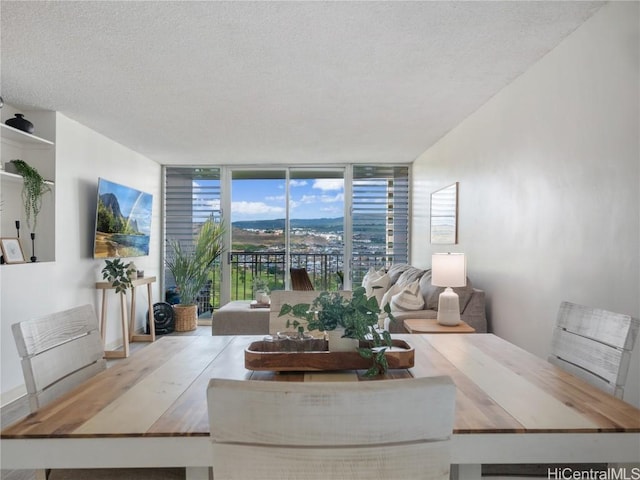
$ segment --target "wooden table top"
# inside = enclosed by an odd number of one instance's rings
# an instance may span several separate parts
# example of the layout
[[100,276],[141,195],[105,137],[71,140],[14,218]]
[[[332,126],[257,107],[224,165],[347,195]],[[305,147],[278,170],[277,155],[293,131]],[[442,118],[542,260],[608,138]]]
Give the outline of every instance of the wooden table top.
[[442,325],[438,323],[437,319],[406,319],[403,323],[406,329],[411,333],[428,333],[432,334],[439,333],[474,333],[475,329],[462,320],[458,325],[452,326]]
[[[88,381],[67,395],[2,431],[1,439],[30,438],[181,437],[209,436],[206,390],[210,378],[215,377],[275,381],[305,381],[304,373],[255,372],[244,369],[244,349],[253,341],[261,339],[257,336],[167,336],[144,348]],[[578,432],[640,432],[640,410],[595,388],[550,364],[491,334],[409,335],[393,335],[404,340],[415,347],[415,367],[408,370],[392,370],[385,376],[389,379],[450,374],[457,387],[454,434],[477,433]],[[306,374],[306,380],[328,380],[324,374]],[[351,379],[364,380],[364,370],[345,375]],[[344,379],[344,374],[327,378]]]

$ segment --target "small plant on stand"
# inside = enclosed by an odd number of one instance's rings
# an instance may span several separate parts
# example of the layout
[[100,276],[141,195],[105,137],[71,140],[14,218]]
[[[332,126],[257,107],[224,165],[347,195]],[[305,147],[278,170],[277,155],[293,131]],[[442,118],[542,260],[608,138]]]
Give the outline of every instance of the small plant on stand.
[[126,265],[121,259],[117,258],[113,260],[105,260],[105,265],[102,270],[103,278],[104,279],[112,283],[116,293],[125,292],[132,287],[132,278],[136,271],[135,265],[131,262]]

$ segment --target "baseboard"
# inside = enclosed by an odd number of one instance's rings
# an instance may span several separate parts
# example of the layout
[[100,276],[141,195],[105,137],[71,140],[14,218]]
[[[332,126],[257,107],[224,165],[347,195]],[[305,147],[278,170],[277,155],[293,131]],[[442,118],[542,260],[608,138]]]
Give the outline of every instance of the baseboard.
[[22,397],[26,396],[27,392],[24,384],[16,387],[0,394],[0,407],[4,407],[9,404],[17,400]]

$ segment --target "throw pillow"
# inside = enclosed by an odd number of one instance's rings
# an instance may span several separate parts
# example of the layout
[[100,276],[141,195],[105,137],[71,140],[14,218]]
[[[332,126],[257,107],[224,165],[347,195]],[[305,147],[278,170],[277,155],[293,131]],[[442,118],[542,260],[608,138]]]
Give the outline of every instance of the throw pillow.
[[426,271],[415,267],[410,267],[403,272],[399,277],[396,282],[397,283],[403,285],[407,285],[419,281]]
[[384,295],[389,288],[390,284],[388,275],[385,273],[380,276],[374,278],[368,282],[368,286],[364,287],[367,291],[367,297],[375,296],[379,306],[381,302]]
[[393,296],[391,300],[391,309],[394,310],[409,311],[422,310],[424,306],[424,298],[423,298],[419,288],[419,282],[417,281],[405,286],[401,292]]
[[403,285],[395,284],[390,286],[383,296],[381,302],[379,302],[380,309],[383,310],[385,306],[390,303],[393,296],[401,292],[404,288]]
[[374,287],[380,287],[375,289],[378,293],[382,288],[384,290],[380,294],[379,302],[382,297],[390,285],[388,276],[383,268],[377,271],[372,267],[371,267],[363,279],[362,286],[365,288],[367,297],[370,297],[374,295],[374,291]]

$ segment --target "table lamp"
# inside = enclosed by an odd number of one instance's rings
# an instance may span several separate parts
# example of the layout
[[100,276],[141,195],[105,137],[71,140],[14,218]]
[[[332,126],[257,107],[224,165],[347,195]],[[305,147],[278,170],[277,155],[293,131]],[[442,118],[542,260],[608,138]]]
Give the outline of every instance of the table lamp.
[[451,287],[461,287],[466,285],[466,266],[465,255],[462,253],[437,253],[432,255],[432,285],[437,286],[446,287],[439,297],[437,320],[439,324],[443,325],[454,326],[460,324],[460,315],[459,300],[458,296]]

